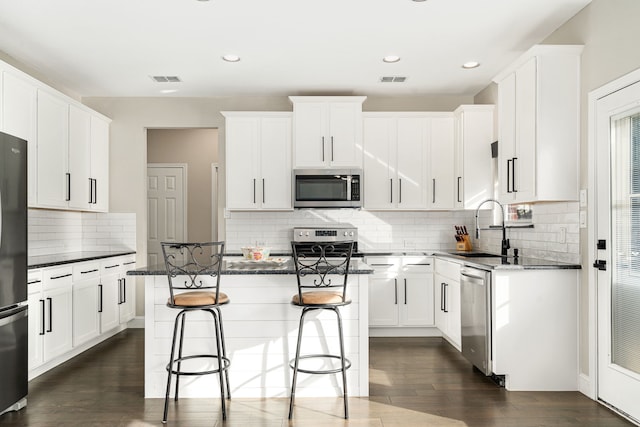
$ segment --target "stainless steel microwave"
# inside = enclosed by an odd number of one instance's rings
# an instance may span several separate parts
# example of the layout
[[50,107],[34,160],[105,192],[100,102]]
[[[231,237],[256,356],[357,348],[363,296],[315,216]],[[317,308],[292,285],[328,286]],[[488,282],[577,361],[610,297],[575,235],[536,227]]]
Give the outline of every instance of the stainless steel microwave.
[[362,208],[361,194],[362,176],[362,170],[358,169],[293,169],[293,200],[295,208]]

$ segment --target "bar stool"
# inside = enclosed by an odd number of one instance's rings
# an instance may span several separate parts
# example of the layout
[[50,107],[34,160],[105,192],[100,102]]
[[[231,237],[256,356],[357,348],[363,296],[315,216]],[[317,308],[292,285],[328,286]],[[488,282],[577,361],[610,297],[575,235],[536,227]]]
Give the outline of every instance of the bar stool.
[[[167,307],[180,310],[175,319],[170,359],[166,369],[168,373],[163,418],[163,423],[167,423],[168,405],[172,374],[176,376],[176,383],[174,400],[178,401],[180,377],[213,374],[217,373],[219,377],[221,401],[222,419],[226,419],[225,398],[231,398],[228,375],[230,360],[227,356],[220,307],[230,302],[228,296],[220,291],[220,273],[224,251],[224,242],[185,243],[163,242],[161,244],[167,272],[170,296],[167,302]],[[195,311],[202,311],[210,313],[214,322],[216,350],[214,354],[183,355],[183,345],[186,314]],[[182,370],[182,362],[194,359],[213,359],[211,369],[197,370]],[[177,340],[178,344],[177,358],[175,353]],[[179,328],[181,332],[177,338]]]
[[[302,308],[299,326],[295,358],[290,361],[290,366],[293,370],[293,376],[288,419],[292,419],[297,377],[298,372],[313,374],[330,374],[341,373],[343,385],[344,418],[348,420],[348,401],[346,371],[351,367],[351,363],[345,356],[342,322],[339,307],[351,304],[351,300],[346,297],[349,265],[354,245],[353,241],[334,243],[304,243],[292,242],[292,249],[297,279],[298,293],[292,297],[292,304]],[[312,354],[300,355],[303,333],[304,319],[307,313],[316,310],[329,310],[336,314],[339,334],[340,354]],[[339,367],[315,370],[300,368],[299,363],[303,359],[336,359],[340,361]]]

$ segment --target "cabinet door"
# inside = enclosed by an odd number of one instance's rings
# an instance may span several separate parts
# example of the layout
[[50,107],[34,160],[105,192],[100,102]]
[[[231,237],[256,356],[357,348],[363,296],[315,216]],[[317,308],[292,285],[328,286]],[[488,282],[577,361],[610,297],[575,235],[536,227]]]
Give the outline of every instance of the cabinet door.
[[443,276],[437,273],[434,276],[434,293],[435,299],[434,303],[435,313],[434,319],[436,327],[444,334],[448,334],[448,316],[447,318],[448,310],[446,307],[447,291],[447,279]]
[[454,122],[453,118],[430,118],[430,136],[429,138],[430,150],[429,160],[431,181],[427,183],[430,197],[428,207],[434,209],[451,209],[454,205],[454,197],[458,197],[458,189],[462,184],[460,179],[454,179]]
[[427,173],[425,165],[426,161],[427,141],[427,120],[423,118],[409,118],[399,117],[397,121],[397,169],[398,187],[397,207],[403,209],[418,209],[427,207],[425,186]]
[[84,343],[98,336],[100,332],[99,321],[99,298],[98,291],[99,279],[95,278],[73,283],[73,345],[74,347]]
[[498,153],[499,163],[498,167],[499,177],[499,186],[500,198],[504,203],[509,203],[515,201],[515,193],[512,192],[514,176],[512,163],[513,159],[516,155],[515,151],[516,125],[516,103],[515,99],[516,95],[516,80],[515,73],[512,73],[499,83],[499,99],[498,106],[500,122],[499,120],[499,144]]
[[401,317],[400,324],[407,326],[429,326],[434,325],[434,299],[433,276],[429,275],[415,277],[406,277],[402,278],[403,296],[401,303]]
[[226,123],[226,175],[227,189],[226,196],[228,209],[256,209],[258,205],[258,166],[258,142],[259,118],[227,118]]
[[70,104],[69,109],[69,138],[68,143],[69,161],[68,170],[70,177],[70,186],[68,207],[72,208],[86,210],[89,208],[91,187],[89,179],[90,177],[90,130],[91,122],[89,113]]
[[37,202],[39,207],[67,207],[69,198],[68,153],[68,114],[69,108],[68,103],[38,89],[38,96],[37,109],[38,113],[37,132],[38,136],[37,151],[37,164],[38,168],[37,179]]
[[70,287],[63,287],[55,289],[44,291],[43,295],[45,302],[45,323],[44,350],[44,362],[48,361],[72,349],[72,291]]
[[92,200],[89,208],[101,212],[108,212],[109,204],[109,122],[95,116],[91,116],[90,137],[91,144],[90,145],[90,175],[93,187],[91,192]]
[[120,296],[121,291],[119,279],[119,274],[112,274],[104,275],[100,277],[99,298],[100,326],[102,334],[103,333],[118,326],[120,322]]
[[364,117],[363,122],[363,135],[365,152],[364,161],[364,205],[366,209],[388,209],[394,206],[393,200],[394,193],[393,189],[395,176],[392,171],[395,166],[395,124],[395,119],[384,117]]
[[135,295],[134,280],[125,276],[121,276],[119,279],[120,298],[119,305],[119,323],[123,324],[128,322],[135,317]]
[[369,326],[398,326],[398,279],[385,276],[372,276],[369,281]]
[[0,110],[2,114],[0,121],[4,132],[26,140],[27,144],[28,168],[28,206],[36,205],[37,161],[37,89],[29,83],[6,71],[2,75],[2,93]]
[[325,141],[328,151],[327,155],[330,167],[351,167],[362,168],[362,121],[361,116],[362,108],[361,103],[357,102],[328,103],[329,128],[328,141]]
[[516,155],[514,159],[515,179],[513,186],[516,200],[534,200],[536,195],[535,180],[536,163],[537,119],[537,68],[537,62],[535,56],[521,66],[516,72],[516,86],[515,90],[516,106]]
[[292,209],[292,179],[291,156],[291,118],[262,118],[260,133],[260,192],[261,196],[260,201],[262,209]]
[[296,102],[294,106],[294,168],[324,167],[327,163],[331,141],[325,133],[326,125],[326,102]]
[[35,292],[29,291],[28,296],[28,356],[28,367],[29,372],[43,363],[44,356],[43,349],[43,339],[45,332],[44,315],[45,301],[40,290]]
[[447,316],[448,330],[447,334],[453,345],[460,349],[461,347],[461,304],[460,283],[459,281],[449,280],[447,291],[447,307],[448,311]]

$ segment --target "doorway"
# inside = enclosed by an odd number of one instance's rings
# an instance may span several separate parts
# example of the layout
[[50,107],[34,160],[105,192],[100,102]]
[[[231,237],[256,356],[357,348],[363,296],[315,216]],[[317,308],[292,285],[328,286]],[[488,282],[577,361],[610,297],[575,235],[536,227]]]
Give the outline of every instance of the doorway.
[[633,420],[640,422],[640,407],[637,400],[640,395],[640,302],[640,80],[603,95],[595,101],[595,239],[596,247],[594,267],[596,267],[595,280],[597,315],[597,398]]

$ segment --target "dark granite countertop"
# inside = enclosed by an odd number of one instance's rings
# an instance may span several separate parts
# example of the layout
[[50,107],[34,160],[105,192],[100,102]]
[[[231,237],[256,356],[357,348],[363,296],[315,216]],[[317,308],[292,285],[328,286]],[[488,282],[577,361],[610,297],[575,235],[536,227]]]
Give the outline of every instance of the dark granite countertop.
[[28,257],[28,269],[34,269],[62,265],[72,263],[95,260],[119,256],[134,254],[137,252],[129,249],[121,249],[123,250],[109,251],[84,251],[56,254],[51,255],[31,256]]
[[[224,260],[222,268],[221,274],[226,275],[249,275],[272,274],[295,274],[295,269],[291,258],[287,257],[281,262],[274,262],[265,261],[265,262],[245,260],[240,257],[229,257]],[[128,271],[127,275],[145,276],[150,275],[165,275],[166,271],[164,263],[157,265],[139,268]],[[375,271],[362,261],[358,259],[353,259],[350,265],[349,274],[371,274]]]

